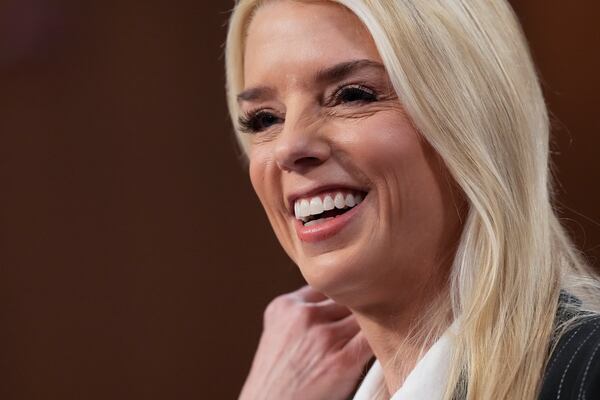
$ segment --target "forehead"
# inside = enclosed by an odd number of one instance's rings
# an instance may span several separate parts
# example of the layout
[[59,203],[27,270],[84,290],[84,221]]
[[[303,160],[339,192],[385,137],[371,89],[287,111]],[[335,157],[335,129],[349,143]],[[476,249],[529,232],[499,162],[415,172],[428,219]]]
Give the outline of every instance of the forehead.
[[357,17],[350,11],[341,5],[330,2],[306,2],[287,0],[269,2],[258,10],[248,28],[244,58],[244,68],[245,86],[260,85],[284,78],[289,85],[303,80],[317,70],[351,59],[371,59],[375,61],[381,60],[370,35]]

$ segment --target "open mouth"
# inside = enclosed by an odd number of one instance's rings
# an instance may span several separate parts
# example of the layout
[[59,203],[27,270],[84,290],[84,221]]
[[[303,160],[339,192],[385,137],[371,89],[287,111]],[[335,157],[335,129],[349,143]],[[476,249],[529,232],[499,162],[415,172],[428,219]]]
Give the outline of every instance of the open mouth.
[[367,194],[366,192],[356,191],[336,191],[321,194],[310,198],[305,198],[297,199],[294,204],[294,211],[296,219],[300,220],[304,226],[309,226],[318,224],[342,215],[362,202]]

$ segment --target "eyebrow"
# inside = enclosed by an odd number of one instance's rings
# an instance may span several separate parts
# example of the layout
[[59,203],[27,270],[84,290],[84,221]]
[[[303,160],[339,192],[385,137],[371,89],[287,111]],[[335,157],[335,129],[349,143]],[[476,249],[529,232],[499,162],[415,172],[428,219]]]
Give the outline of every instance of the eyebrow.
[[[386,69],[381,63],[368,59],[359,59],[339,63],[330,67],[318,70],[315,75],[314,80],[319,83],[329,83],[341,80],[360,70],[367,68],[374,68],[382,70]],[[237,99],[238,103],[244,101],[252,102],[253,101],[260,101],[273,96],[275,92],[271,87],[265,86],[258,86],[243,91],[237,95]]]
[[384,66],[380,63],[369,59],[359,59],[340,63],[328,68],[319,70],[316,74],[315,79],[317,82],[328,83],[341,80],[364,68],[373,68],[385,70]]
[[238,103],[242,101],[256,101],[263,100],[274,95],[274,91],[272,88],[265,86],[260,86],[245,90],[237,95],[237,99]]

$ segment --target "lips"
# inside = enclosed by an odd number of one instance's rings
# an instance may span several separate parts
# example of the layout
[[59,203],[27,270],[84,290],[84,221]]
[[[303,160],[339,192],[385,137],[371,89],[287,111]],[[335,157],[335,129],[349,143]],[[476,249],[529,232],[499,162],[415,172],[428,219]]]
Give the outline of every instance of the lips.
[[364,196],[363,192],[337,191],[324,192],[316,196],[301,198],[296,199],[294,203],[294,216],[306,224],[312,223],[320,219],[330,216],[334,216],[342,213],[349,208],[352,208],[361,203]]
[[356,206],[347,209],[341,214],[331,217],[320,218],[311,223],[311,221],[305,224],[300,219],[295,219],[295,227],[298,238],[303,242],[310,243],[315,243],[322,242],[334,237],[353,221],[357,220],[361,215],[364,208],[365,201],[364,200]]
[[338,233],[360,210],[360,206],[367,195],[368,191],[353,188],[337,186],[307,191],[301,194],[289,198],[295,221],[295,226],[299,239],[305,242],[316,242],[327,239]]

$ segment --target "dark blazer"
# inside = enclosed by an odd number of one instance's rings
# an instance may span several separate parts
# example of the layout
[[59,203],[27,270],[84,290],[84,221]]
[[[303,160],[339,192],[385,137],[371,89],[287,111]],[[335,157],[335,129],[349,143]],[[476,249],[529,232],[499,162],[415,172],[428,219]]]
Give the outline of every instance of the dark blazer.
[[[560,338],[548,362],[543,380],[539,400],[600,400],[600,315],[583,315],[583,322],[576,325]],[[563,293],[560,301],[564,301],[579,303],[578,299]],[[557,322],[569,316],[564,311],[563,307],[559,307],[559,311],[557,315]]]
[[[577,324],[559,339],[558,343],[550,356],[542,382],[539,400],[600,400],[600,315],[588,315],[580,313],[583,318],[581,323]],[[559,306],[555,321],[555,325],[573,316],[570,311],[566,311],[564,304],[568,303],[580,305],[580,300],[562,291],[559,300]],[[375,360],[373,357],[366,366],[361,377],[361,381],[368,370]],[[348,400],[352,399],[360,383],[359,382]]]

